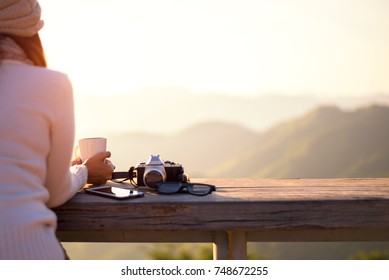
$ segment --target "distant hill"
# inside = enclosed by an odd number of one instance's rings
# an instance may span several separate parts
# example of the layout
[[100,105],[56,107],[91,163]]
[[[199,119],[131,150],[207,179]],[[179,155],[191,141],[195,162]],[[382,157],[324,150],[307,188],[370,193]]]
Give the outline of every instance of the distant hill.
[[275,94],[253,96],[237,95],[226,95],[214,93],[195,93],[181,89],[168,88],[164,89],[150,89],[131,94],[92,97],[86,96],[75,97],[77,133],[84,138],[109,133],[148,132],[162,134],[176,133],[196,124],[211,121],[224,122],[238,124],[256,132],[263,132],[283,121],[298,117],[315,108],[325,105],[332,105],[347,109],[353,109],[361,106],[376,105],[389,106],[389,94],[361,96],[357,97],[339,97],[307,95],[296,95],[292,96]]
[[192,176],[200,177],[209,175],[211,170],[242,153],[246,150],[247,146],[253,146],[261,136],[239,125],[216,122],[208,122],[195,125],[176,134],[168,135],[135,133],[121,134],[114,134],[109,137],[109,148],[113,155],[112,159],[117,167],[123,169],[128,169],[131,165],[135,165],[140,162],[146,161],[151,154],[158,154],[165,160],[169,160],[181,163],[187,172]]
[[147,134],[132,133],[128,134],[117,134],[109,136],[109,147],[113,154],[112,159],[119,169],[127,169],[138,162],[147,160],[148,156],[153,153],[158,153],[166,160],[171,160],[181,162],[191,177],[296,177],[317,178],[340,177],[389,177],[389,107],[379,106],[373,106],[361,108],[351,111],[344,111],[334,106],[323,106],[309,112],[303,116],[276,126],[262,133],[254,132],[240,125],[220,122],[201,123],[173,135]]
[[[224,176],[229,175],[243,177],[297,177],[316,178],[339,177],[389,177],[389,107],[373,106],[346,113],[335,107],[321,107],[296,120],[279,125],[265,133],[257,145],[240,156],[225,163],[222,167],[211,175],[215,176]],[[248,168],[239,168],[244,165]]]

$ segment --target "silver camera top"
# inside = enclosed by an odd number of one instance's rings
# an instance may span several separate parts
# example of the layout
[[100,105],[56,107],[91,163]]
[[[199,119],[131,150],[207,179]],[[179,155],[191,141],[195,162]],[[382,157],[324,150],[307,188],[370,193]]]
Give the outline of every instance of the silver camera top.
[[155,155],[151,155],[146,163],[146,165],[163,165],[164,163],[164,162],[160,157],[159,155],[153,156]]

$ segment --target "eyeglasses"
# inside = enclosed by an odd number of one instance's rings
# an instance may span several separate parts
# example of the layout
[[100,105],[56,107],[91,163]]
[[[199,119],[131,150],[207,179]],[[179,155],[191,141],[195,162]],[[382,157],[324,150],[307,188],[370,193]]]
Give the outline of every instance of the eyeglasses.
[[162,182],[157,184],[157,189],[159,193],[166,194],[172,194],[180,192],[187,192],[194,195],[203,196],[212,193],[212,191],[216,191],[216,187],[213,185],[201,183],[191,183],[169,182]]

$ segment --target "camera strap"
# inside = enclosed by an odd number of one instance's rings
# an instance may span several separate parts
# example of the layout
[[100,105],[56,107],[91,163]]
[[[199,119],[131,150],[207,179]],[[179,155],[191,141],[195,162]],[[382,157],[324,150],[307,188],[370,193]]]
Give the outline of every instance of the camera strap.
[[134,171],[135,168],[133,166],[127,171],[123,171],[113,172],[111,181],[115,182],[116,183],[122,183],[128,180],[130,180],[132,184],[136,186],[136,185],[133,179],[134,179],[135,176]]

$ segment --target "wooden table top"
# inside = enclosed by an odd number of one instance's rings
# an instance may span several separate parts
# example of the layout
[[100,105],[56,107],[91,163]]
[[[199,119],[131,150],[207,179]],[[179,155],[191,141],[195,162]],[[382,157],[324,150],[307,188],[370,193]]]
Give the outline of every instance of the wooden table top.
[[145,197],[121,201],[83,193],[79,193],[63,206],[54,209],[58,216],[58,225],[59,231],[73,231],[138,230],[239,230],[321,228],[326,229],[359,228],[389,228],[389,178],[365,179],[288,179],[201,178],[190,180],[194,182],[215,184],[217,190],[211,194],[204,196],[197,196],[181,193],[169,195],[158,194],[144,187],[139,189],[145,192]]

